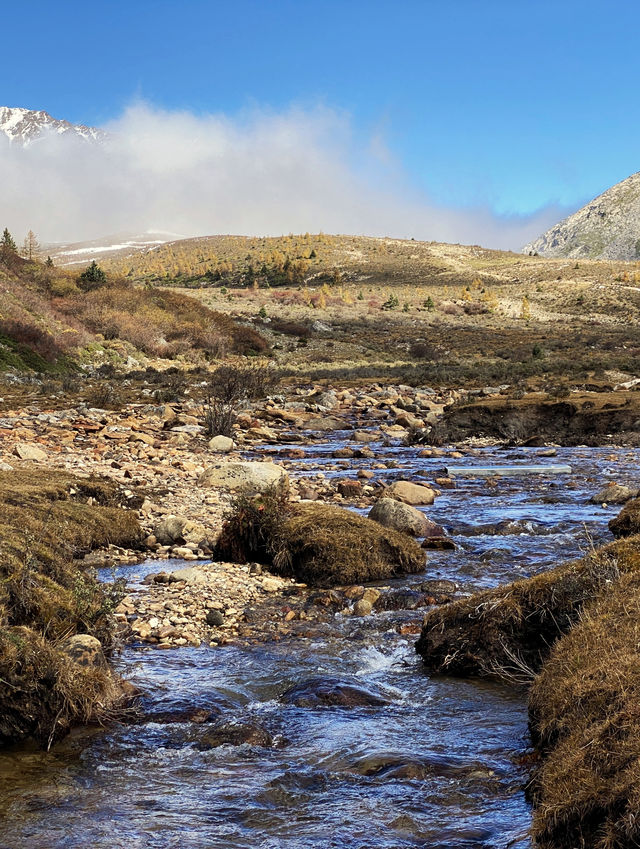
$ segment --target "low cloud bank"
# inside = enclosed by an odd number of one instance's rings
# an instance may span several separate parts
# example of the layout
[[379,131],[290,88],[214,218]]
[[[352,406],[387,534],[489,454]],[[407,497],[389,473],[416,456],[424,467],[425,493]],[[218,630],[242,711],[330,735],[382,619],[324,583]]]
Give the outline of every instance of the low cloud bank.
[[166,231],[187,236],[226,233],[272,236],[290,232],[316,232],[379,235],[475,244],[517,250],[564,216],[568,211],[550,206],[529,217],[499,217],[488,208],[462,209],[439,207],[411,188],[408,176],[397,169],[375,137],[364,146],[355,140],[347,118],[329,109],[292,110],[279,114],[256,111],[242,118],[162,111],[140,103],[128,109],[106,128],[109,139],[98,144],[67,136],[47,135],[24,149],[0,138],[0,227],[8,226],[18,239],[30,228],[45,241],[79,241],[118,232]]

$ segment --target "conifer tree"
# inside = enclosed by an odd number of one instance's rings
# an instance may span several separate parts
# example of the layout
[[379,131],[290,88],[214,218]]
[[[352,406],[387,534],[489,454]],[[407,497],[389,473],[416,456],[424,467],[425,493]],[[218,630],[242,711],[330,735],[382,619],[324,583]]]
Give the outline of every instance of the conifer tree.
[[15,242],[12,236],[5,226],[2,237],[0,241],[0,247],[7,251],[13,252],[17,252],[17,247]]

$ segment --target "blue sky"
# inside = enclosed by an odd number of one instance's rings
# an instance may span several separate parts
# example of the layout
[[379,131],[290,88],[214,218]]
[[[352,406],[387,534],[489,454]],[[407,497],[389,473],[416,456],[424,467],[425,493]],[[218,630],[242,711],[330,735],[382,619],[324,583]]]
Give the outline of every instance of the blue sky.
[[436,203],[454,207],[483,206],[501,215],[526,215],[551,204],[574,208],[640,167],[640,52],[636,46],[640,29],[640,4],[633,2],[594,2],[590,0],[450,0],[446,2],[395,0],[292,2],[288,0],[236,0],[225,2],[149,0],[36,3],[4,5],[2,15],[1,104],[43,109],[75,122],[101,125],[115,118],[137,98],[158,108],[237,117],[249,109],[282,110],[325,106],[346,116],[356,140],[371,150],[372,142],[407,184]]

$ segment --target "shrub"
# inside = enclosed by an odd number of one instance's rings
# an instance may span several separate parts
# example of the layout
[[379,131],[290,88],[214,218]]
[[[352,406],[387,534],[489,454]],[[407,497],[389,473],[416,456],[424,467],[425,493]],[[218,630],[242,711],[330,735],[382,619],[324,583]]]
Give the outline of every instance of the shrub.
[[238,406],[242,403],[253,399],[266,397],[277,386],[277,377],[273,369],[261,362],[248,365],[231,365],[219,367],[212,375],[206,393],[204,416],[205,430],[208,436],[223,435],[231,437],[237,414]]

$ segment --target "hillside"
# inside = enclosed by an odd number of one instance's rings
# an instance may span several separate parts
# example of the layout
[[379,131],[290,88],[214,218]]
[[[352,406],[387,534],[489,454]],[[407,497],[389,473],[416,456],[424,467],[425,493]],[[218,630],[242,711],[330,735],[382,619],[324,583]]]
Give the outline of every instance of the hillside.
[[266,344],[257,331],[238,323],[231,317],[203,307],[187,295],[177,292],[152,290],[135,286],[114,276],[98,282],[84,281],[75,274],[22,259],[12,251],[0,250],[0,370],[15,368],[47,372],[72,370],[80,363],[123,364],[143,361],[147,358],[180,359],[198,363],[232,353],[253,353],[267,350]]
[[525,253],[535,252],[545,257],[556,257],[625,260],[640,260],[640,171],[610,188],[572,215],[557,224],[532,243],[522,248]]
[[244,319],[269,338],[279,363],[292,374],[315,377],[396,379],[438,385],[493,386],[504,383],[560,390],[570,381],[616,383],[640,374],[640,352],[636,340],[640,314],[640,264],[612,261],[552,259],[466,246],[404,240],[305,234],[266,239],[226,236],[176,241],[117,261],[114,266],[130,278],[178,289],[186,286],[204,305]]

